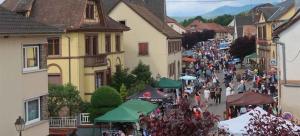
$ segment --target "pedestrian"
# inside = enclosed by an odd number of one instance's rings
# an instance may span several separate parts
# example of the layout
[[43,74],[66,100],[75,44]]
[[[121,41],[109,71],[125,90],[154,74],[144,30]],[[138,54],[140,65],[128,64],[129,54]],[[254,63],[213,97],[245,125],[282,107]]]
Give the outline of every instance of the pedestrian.
[[231,95],[232,87],[231,89],[230,85],[227,85],[226,90],[226,97],[230,95]]
[[209,89],[205,87],[204,94],[205,102],[208,103],[209,101],[210,94],[210,90]]
[[222,89],[219,85],[217,88],[216,86],[216,104],[220,104],[221,102],[221,97]]
[[215,90],[215,88],[212,88],[210,92],[210,98],[214,101],[216,101]]
[[242,93],[246,91],[246,86],[243,79],[242,81],[241,79],[240,83],[237,88],[238,93]]

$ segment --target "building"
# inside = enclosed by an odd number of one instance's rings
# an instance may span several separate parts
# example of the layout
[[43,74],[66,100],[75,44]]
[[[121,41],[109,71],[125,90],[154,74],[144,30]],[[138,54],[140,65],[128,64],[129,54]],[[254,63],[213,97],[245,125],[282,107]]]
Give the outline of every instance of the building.
[[186,28],[186,30],[188,33],[197,32],[203,32],[205,30],[213,30],[216,34],[215,39],[221,40],[222,39],[228,39],[228,38],[230,34],[226,28],[218,24],[214,23],[203,23],[203,22],[198,20],[194,20],[193,22],[189,24]]
[[113,72],[125,65],[124,63],[123,31],[129,30],[129,28],[113,20],[104,14],[102,8],[102,0],[53,0],[49,1],[41,0],[28,0],[24,2],[18,2],[18,0],[6,0],[3,5],[13,11],[26,15],[30,18],[43,23],[46,24],[58,27],[67,31],[61,36],[48,38],[48,75],[50,84],[62,84],[71,83],[79,89],[81,97],[88,101],[95,89],[107,84]]
[[[154,78],[158,75],[169,78],[176,79],[180,76],[181,70],[181,35],[168,26],[165,22],[165,19],[158,16],[153,13],[147,5],[146,1],[139,1],[143,3],[133,2],[135,1],[124,0],[126,1],[120,1],[114,4],[107,12],[109,16],[115,20],[122,22],[132,30],[124,33],[125,59],[125,63],[129,70],[134,69],[140,61],[150,66],[150,69]],[[157,5],[158,11],[165,11],[165,6],[161,10],[159,5],[164,5],[165,1],[163,0],[157,0],[162,3]],[[165,12],[161,12],[163,13],[165,17]]]
[[0,136],[14,136],[18,135],[14,123],[20,115],[25,121],[25,128],[23,132],[23,136],[45,136],[49,134],[47,97],[48,91],[46,49],[47,37],[56,36],[62,32],[55,28],[51,27],[29,20],[22,16],[9,11],[0,6],[0,60],[1,64],[0,71],[0,107],[4,108],[1,113],[0,132]]
[[300,67],[299,48],[300,38],[299,40],[300,34],[299,32],[300,28],[300,10],[298,10],[296,14],[286,23],[281,26],[275,30],[274,34],[274,38],[280,40],[276,40],[278,44],[276,44],[278,49],[278,55],[277,60],[279,64],[278,68],[278,72],[280,76],[279,89],[279,102],[282,112],[289,112],[293,114],[299,125],[300,123],[300,109],[299,111],[300,104],[298,100],[300,96],[300,71],[297,69]]
[[181,34],[187,33],[186,32],[186,31],[184,27],[178,23],[175,19],[168,17],[167,16],[167,21],[166,21],[169,26],[177,32]]
[[[237,15],[239,16],[235,16],[233,22],[229,24],[235,24],[233,25],[234,29],[234,34],[233,38],[234,40],[240,37],[249,36],[253,36],[251,35],[255,36],[256,34],[256,30],[255,21],[251,15],[247,15],[243,16],[241,15]],[[253,30],[254,27],[254,32]]]
[[282,24],[288,20],[294,15],[296,11],[295,2],[294,0],[287,0],[283,2],[278,4],[273,7],[263,7],[259,9],[260,15],[259,22],[258,20],[257,27],[257,51],[256,51],[259,57],[258,61],[259,67],[261,70],[265,70],[269,71],[272,67],[276,67],[276,45],[273,43],[272,38],[272,34],[275,29]]

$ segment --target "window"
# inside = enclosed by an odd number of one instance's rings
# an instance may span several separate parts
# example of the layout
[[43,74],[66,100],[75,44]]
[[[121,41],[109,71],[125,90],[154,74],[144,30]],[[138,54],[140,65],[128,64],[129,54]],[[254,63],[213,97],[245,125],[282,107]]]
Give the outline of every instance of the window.
[[262,39],[262,32],[261,29],[262,31],[261,27],[258,27],[258,39]]
[[263,39],[266,40],[267,39],[266,34],[266,26],[263,26]]
[[124,20],[118,22],[122,24],[125,25],[126,25],[126,21]]
[[105,35],[105,48],[107,53],[110,53],[111,51],[111,36],[112,35],[109,34]]
[[39,47],[38,45],[33,46],[35,45],[25,45],[27,46],[23,46],[23,71],[25,71],[38,70],[40,65],[39,58],[40,60],[40,56]]
[[86,55],[97,55],[98,53],[98,40],[97,35],[88,35],[90,36],[86,36],[85,39],[85,49]]
[[139,48],[139,55],[141,56],[145,56],[149,54],[148,49],[148,43],[140,43],[138,44]]
[[34,99],[30,99],[32,100],[25,101],[24,105],[25,107],[25,120],[26,124],[29,124],[37,122],[41,120],[41,116],[40,103],[40,98],[36,98]]
[[94,2],[92,0],[88,0],[88,2],[86,8],[86,18],[89,19],[95,19],[94,14]]
[[121,50],[121,46],[120,35],[116,35],[115,40],[116,44],[115,42],[116,46],[116,52],[120,52]]
[[48,39],[48,55],[59,55],[60,53],[59,38],[52,38]]
[[99,88],[104,85],[104,73],[102,72],[96,72],[95,75],[95,87],[96,89]]

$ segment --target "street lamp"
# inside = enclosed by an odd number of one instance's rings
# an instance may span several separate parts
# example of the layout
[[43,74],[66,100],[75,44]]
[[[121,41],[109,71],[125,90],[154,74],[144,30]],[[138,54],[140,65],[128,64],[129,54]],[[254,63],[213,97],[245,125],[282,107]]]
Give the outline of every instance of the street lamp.
[[23,118],[20,117],[22,116],[19,116],[16,121],[15,124],[16,129],[19,133],[19,136],[22,136],[22,131],[24,130],[25,126],[25,122]]
[[156,80],[159,81],[161,77],[162,76],[158,73],[156,76]]

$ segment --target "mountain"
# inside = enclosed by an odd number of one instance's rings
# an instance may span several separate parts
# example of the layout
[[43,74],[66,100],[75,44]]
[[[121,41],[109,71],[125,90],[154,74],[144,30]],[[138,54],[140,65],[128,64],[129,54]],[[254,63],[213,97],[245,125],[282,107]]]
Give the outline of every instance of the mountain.
[[236,15],[242,12],[246,12],[250,10],[260,4],[255,4],[257,5],[247,5],[239,7],[227,6],[223,6],[216,9],[210,12],[206,13],[200,16],[203,16],[205,18],[213,18],[224,14],[235,15]]

